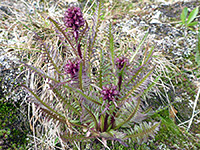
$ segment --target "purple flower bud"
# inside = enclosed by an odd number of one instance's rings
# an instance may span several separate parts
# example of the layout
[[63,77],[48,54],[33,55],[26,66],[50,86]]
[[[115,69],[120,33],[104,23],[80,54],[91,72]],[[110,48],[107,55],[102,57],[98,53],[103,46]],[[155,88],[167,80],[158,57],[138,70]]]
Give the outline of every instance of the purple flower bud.
[[66,65],[65,64],[65,68],[64,68],[66,73],[71,75],[72,78],[76,76],[77,75],[78,75],[80,65],[80,61],[78,60],[77,60],[73,62],[69,60],[68,61]]
[[116,59],[115,63],[117,68],[121,70],[124,66],[126,64],[127,66],[129,62],[127,58],[123,57],[119,57],[121,58],[116,58]]
[[112,85],[107,85],[102,87],[101,95],[103,98],[103,100],[108,100],[108,102],[113,101],[114,102],[116,97],[119,93],[118,89],[117,91],[117,86],[115,86],[111,84]]
[[79,30],[80,27],[84,26],[85,21],[83,17],[83,15],[80,8],[78,7],[71,7],[69,8],[68,8],[64,15],[64,19],[63,20],[66,27],[71,28],[75,31],[78,30]]

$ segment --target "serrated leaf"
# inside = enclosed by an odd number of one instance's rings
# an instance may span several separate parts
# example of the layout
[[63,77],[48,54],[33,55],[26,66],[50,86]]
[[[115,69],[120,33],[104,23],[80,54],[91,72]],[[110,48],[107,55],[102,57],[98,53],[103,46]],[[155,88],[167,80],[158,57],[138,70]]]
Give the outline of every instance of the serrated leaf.
[[133,87],[121,100],[120,107],[132,93],[144,82],[145,82],[148,77],[150,76],[154,69],[154,68],[148,72],[143,78],[144,79],[142,79],[134,86]]
[[112,31],[112,26],[110,22],[109,29],[109,37],[110,49],[111,57],[113,69],[114,69],[114,41]]
[[143,93],[145,94],[146,93],[157,83],[161,76],[157,76],[155,80],[146,88],[148,89],[145,89]]
[[189,24],[195,19],[197,15],[199,10],[197,6],[189,15],[187,22],[187,24]]
[[186,19],[188,12],[188,8],[186,6],[182,11],[180,18],[181,18],[182,24],[185,24]]
[[101,105],[102,105],[102,104],[93,98],[89,96],[88,96],[81,91],[77,89],[74,89],[76,92],[80,94],[88,100],[96,104]]
[[153,137],[156,132],[157,132],[160,125],[160,123],[159,122],[153,123],[155,124],[151,126],[151,125],[144,122],[142,125],[141,123],[139,127],[137,124],[134,128],[134,129],[133,133],[128,135],[123,138],[124,139],[126,139],[131,138],[135,140],[135,139],[139,139],[139,141],[144,141],[149,137],[147,136],[151,136]]
[[78,56],[78,53],[77,55],[76,50],[71,41],[62,29],[56,21],[49,17],[48,19],[52,22],[55,26],[62,34],[71,46],[77,56]]
[[24,87],[27,91],[31,93],[37,101],[38,102],[34,104],[38,104],[42,110],[44,112],[50,116],[51,116],[51,118],[55,119],[63,123],[65,123],[65,117],[61,114],[53,109],[46,103],[41,99],[40,98],[40,97],[29,88],[25,85],[22,85],[22,87]]
[[140,104],[141,101],[139,100],[135,108],[132,113],[128,116],[129,117],[114,128],[114,129],[118,129],[119,128],[126,123],[131,120],[132,117],[138,112]]
[[148,31],[144,36],[138,47],[137,47],[135,52],[131,58],[130,61],[131,63],[133,61],[136,55],[143,44],[146,39],[148,35]]
[[26,67],[27,67],[36,73],[45,78],[47,78],[57,83],[58,83],[60,82],[55,79],[51,77],[44,73],[44,71],[31,65],[29,65],[25,63],[20,61],[20,63],[24,65]]
[[124,142],[123,142],[122,138],[127,134],[124,134],[124,133],[112,130],[109,131],[111,132],[104,132],[100,133],[100,136],[103,138],[114,141],[118,141],[118,142],[126,147],[128,147],[128,145]]
[[95,116],[87,107],[83,105],[83,106],[88,113],[89,113],[93,120],[95,124],[95,129],[99,130],[98,129],[98,125],[97,120]]
[[66,106],[66,108],[68,108],[74,112],[78,115],[80,116],[81,115],[79,111],[78,112],[77,108],[73,107],[70,103],[67,102],[63,96],[59,93],[57,89],[53,89],[53,90],[55,93],[61,100]]

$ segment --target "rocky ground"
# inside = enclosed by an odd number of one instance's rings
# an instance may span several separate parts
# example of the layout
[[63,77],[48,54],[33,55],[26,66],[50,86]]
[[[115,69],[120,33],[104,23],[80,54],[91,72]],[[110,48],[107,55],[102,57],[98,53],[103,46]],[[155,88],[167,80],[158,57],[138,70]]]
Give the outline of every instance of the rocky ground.
[[[170,67],[174,68],[174,71],[166,69],[167,77],[163,75],[166,84],[169,88],[167,91],[170,100],[166,102],[166,96],[164,101],[159,97],[155,97],[154,101],[152,102],[155,107],[160,106],[164,103],[174,102],[173,108],[177,111],[175,122],[180,125],[188,126],[188,121],[191,117],[192,111],[199,86],[199,68],[195,60],[195,51],[197,40],[197,26],[193,27],[193,29],[187,30],[186,28],[186,33],[184,33],[185,28],[179,25],[178,21],[180,21],[180,15],[184,7],[188,7],[191,12],[194,8],[200,4],[200,1],[179,1],[171,3],[169,2],[164,2],[137,4],[133,4],[128,2],[124,4],[119,4],[119,8],[122,11],[113,11],[113,19],[117,29],[121,29],[120,38],[126,38],[122,35],[128,35],[136,41],[141,39],[144,35],[145,31],[149,31],[149,37],[147,40],[147,44],[155,46],[155,52],[161,52],[166,59],[163,63],[166,64],[162,67],[170,68]],[[193,135],[198,139],[200,134],[200,126],[199,115],[200,103],[198,102],[196,109],[196,113],[198,117],[194,120],[192,126],[190,130]],[[199,12],[196,20],[200,22]],[[126,9],[123,9],[125,4]],[[188,35],[185,38],[184,34]]]
[[[177,111],[175,119],[176,124],[180,124],[185,127],[187,127],[189,123],[183,123],[191,118],[194,101],[197,93],[199,78],[199,69],[195,61],[195,50],[197,39],[197,26],[195,26],[190,30],[185,30],[185,28],[179,25],[181,11],[184,7],[188,7],[189,11],[193,10],[196,6],[200,6],[200,0],[178,0],[174,1],[172,0],[167,2],[164,0],[147,1],[143,3],[136,0],[124,0],[117,2],[109,0],[111,1],[106,1],[105,6],[107,10],[111,10],[111,14],[108,19],[112,19],[114,28],[117,33],[116,42],[120,37],[120,40],[126,40],[131,37],[135,42],[135,46],[137,46],[146,32],[149,31],[147,42],[151,46],[155,46],[155,52],[159,52],[163,56],[165,56],[166,60],[169,64],[162,65],[169,67],[164,71],[167,71],[167,75],[162,77],[168,87],[167,91],[170,101],[165,101],[160,97],[155,99],[159,102],[157,102],[155,108],[158,109],[157,105],[167,105],[171,102],[175,102],[173,108]],[[1,82],[0,93],[0,97],[10,101],[11,100],[18,101],[25,96],[23,92],[13,92],[14,86],[22,81],[22,78],[18,78],[19,72],[18,64],[13,63],[15,57],[9,56],[6,52],[9,46],[14,44],[16,36],[8,31],[10,25],[6,18],[7,15],[14,15],[7,5],[26,11],[27,11],[19,1],[2,1],[0,4],[0,19],[2,22],[0,25],[0,43],[1,47],[0,52],[0,76]],[[200,140],[200,116],[197,114],[197,116],[194,120],[190,132],[196,139],[198,143]],[[200,108],[200,104],[199,102],[196,108],[196,112],[199,113]],[[199,12],[196,20],[200,22]],[[85,1],[81,1],[80,5],[84,6]],[[187,34],[187,38],[183,35]],[[162,63],[166,63],[164,59]],[[13,60],[9,61],[9,59]]]

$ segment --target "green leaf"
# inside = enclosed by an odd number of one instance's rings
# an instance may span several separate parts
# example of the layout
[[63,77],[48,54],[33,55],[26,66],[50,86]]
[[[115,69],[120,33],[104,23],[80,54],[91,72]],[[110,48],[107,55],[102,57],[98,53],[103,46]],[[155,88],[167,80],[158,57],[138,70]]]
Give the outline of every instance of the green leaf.
[[147,139],[148,136],[152,136],[155,134],[153,133],[157,131],[159,126],[160,126],[160,123],[159,122],[154,124],[154,125],[151,126],[144,122],[144,123],[139,126],[136,125],[135,128],[134,133],[126,136],[122,139],[124,139],[133,138],[134,140],[138,138],[139,139]]
[[95,32],[93,33],[94,35],[93,39],[91,43],[89,43],[89,52],[92,52],[92,50],[96,41],[97,35],[99,31],[100,24],[102,12],[101,14],[101,11],[103,3],[102,0],[100,0],[98,4],[98,6],[96,11],[97,13],[95,19],[96,21],[93,27],[92,26],[92,30]]
[[153,46],[150,51],[148,55],[146,55],[148,56],[144,58],[146,59],[144,62],[145,65],[149,59],[152,55],[154,48],[154,46]]
[[58,144],[57,143],[59,139],[58,136],[55,140],[54,144]]
[[80,94],[88,100],[94,102],[95,104],[102,105],[102,104],[91,97],[90,97],[86,95],[81,91],[77,89],[73,89]]
[[104,124],[105,118],[105,114],[102,114],[100,117],[100,123],[101,121],[100,128],[102,132],[104,130],[104,126],[105,122]]
[[[49,59],[51,63],[54,67],[58,73],[62,73],[61,72],[59,68],[54,61],[54,59],[51,55],[48,49],[51,47],[46,47],[44,43],[43,44],[44,48],[46,55],[47,53],[48,61]],[[42,40],[42,42],[43,42],[43,41]]]
[[199,67],[200,65],[200,29],[199,31],[197,39],[198,37],[198,41],[196,45],[196,50],[195,48],[196,54],[195,60],[197,63]]
[[187,22],[187,24],[189,24],[195,19],[197,15],[199,10],[197,6],[189,15]]
[[76,109],[78,108],[73,107],[70,103],[67,102],[63,96],[59,93],[57,89],[54,88],[53,90],[55,93],[61,100],[66,106],[66,108],[68,108],[74,112],[78,115],[81,116],[80,112]]
[[113,70],[114,68],[114,41],[112,31],[112,26],[110,22],[109,29],[109,36],[110,50],[111,55]]
[[55,26],[63,35],[68,42],[71,46],[74,51],[74,52],[78,57],[78,53],[77,55],[76,50],[71,41],[62,29],[59,25],[58,23],[57,25],[57,22],[51,18],[50,17],[48,18]]
[[198,39],[197,46],[197,50],[200,54],[200,30],[199,28]]
[[185,25],[181,22],[180,22],[177,24],[183,25]]
[[[42,109],[43,113],[44,112],[53,118],[60,121],[60,122],[65,123],[65,117],[59,113],[57,112],[53,109],[41,99],[40,98],[40,97],[25,85],[22,85],[22,87],[23,87],[29,91],[35,98],[39,103],[40,109]],[[42,107],[43,106],[45,107]]]
[[144,66],[144,65],[140,67],[142,68],[139,68],[135,74],[136,75],[133,75],[131,79],[128,83],[129,84],[136,78],[141,71],[143,71],[144,67]]
[[186,19],[188,12],[188,8],[186,6],[182,11],[180,18],[181,18],[182,24],[185,24]]
[[148,89],[145,89],[143,93],[145,94],[151,89],[152,89],[153,86],[157,83],[161,76],[157,76],[155,80],[146,88]]
[[187,27],[192,26],[194,26],[198,24],[198,22],[197,21],[193,21],[195,22],[191,22],[190,24],[187,24]]
[[98,74],[99,87],[102,88],[103,84],[103,79],[102,81],[103,77],[104,65],[103,51],[101,48],[100,53],[100,66]]
[[81,91],[83,89],[82,80],[82,72],[83,64],[84,63],[80,62],[79,75],[79,84]]
[[26,67],[27,67],[33,71],[41,76],[42,76],[56,82],[57,83],[58,83],[60,82],[55,79],[49,76],[42,71],[42,70],[31,65],[29,65],[23,62],[19,62],[22,64]]
[[73,133],[73,136],[68,134],[69,135],[60,135],[62,140],[66,142],[79,141],[83,141],[88,140],[92,137],[87,137],[84,135],[74,135]]
[[132,62],[138,52],[140,48],[143,44],[148,35],[148,31],[144,36],[138,47],[137,47],[135,52],[132,57],[131,56],[130,62]]
[[98,125],[97,120],[95,116],[87,107],[83,105],[83,106],[90,115],[92,118],[95,124],[95,129],[99,130],[98,129]]
[[134,86],[133,87],[121,100],[120,107],[132,93],[144,82],[145,82],[146,79],[150,76],[154,69],[154,67],[152,70],[147,73],[143,79],[142,79]]
[[139,99],[135,108],[131,114],[130,114],[126,120],[122,122],[113,129],[118,129],[119,128],[126,123],[131,120],[131,119],[138,111],[140,106],[140,102],[141,102]]

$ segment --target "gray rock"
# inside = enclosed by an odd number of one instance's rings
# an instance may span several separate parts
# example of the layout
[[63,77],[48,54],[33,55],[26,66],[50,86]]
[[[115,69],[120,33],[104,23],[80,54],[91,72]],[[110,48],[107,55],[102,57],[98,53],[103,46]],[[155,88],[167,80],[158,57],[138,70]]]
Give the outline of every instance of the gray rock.
[[153,18],[150,22],[150,24],[160,24],[162,23],[158,20]]

